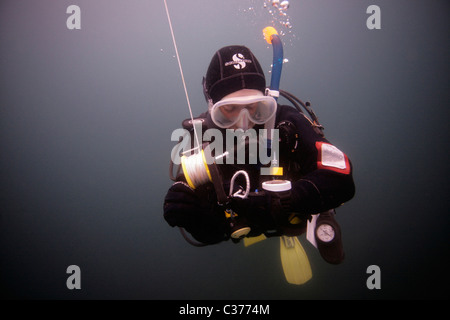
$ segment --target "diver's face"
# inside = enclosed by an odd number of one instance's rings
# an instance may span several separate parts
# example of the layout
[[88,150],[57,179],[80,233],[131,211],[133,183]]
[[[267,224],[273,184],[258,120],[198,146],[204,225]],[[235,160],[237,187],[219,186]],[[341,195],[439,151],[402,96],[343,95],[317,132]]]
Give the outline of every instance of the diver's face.
[[210,108],[211,117],[213,121],[218,127],[226,129],[243,129],[244,131],[257,125],[262,125],[264,124],[275,115],[277,107],[276,100],[272,97],[263,95],[263,93],[257,90],[249,89],[242,89],[226,96],[213,104]]
[[229,128],[232,129],[241,129],[246,130],[253,127],[255,125],[250,119],[256,112],[258,104],[256,102],[251,104],[243,105],[226,105],[221,107],[222,114],[227,118],[231,120],[239,118],[238,120],[234,125]]

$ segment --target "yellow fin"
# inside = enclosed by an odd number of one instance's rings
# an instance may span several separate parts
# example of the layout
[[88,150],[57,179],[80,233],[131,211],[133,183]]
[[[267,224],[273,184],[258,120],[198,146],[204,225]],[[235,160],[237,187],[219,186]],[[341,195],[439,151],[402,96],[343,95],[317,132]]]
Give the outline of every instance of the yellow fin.
[[280,239],[280,252],[282,265],[285,276],[288,283],[299,285],[304,284],[312,278],[312,272],[308,257],[297,237],[293,237],[282,236]]
[[244,246],[247,247],[254,244],[264,240],[268,238],[263,234],[260,235],[256,237],[248,237],[244,238]]

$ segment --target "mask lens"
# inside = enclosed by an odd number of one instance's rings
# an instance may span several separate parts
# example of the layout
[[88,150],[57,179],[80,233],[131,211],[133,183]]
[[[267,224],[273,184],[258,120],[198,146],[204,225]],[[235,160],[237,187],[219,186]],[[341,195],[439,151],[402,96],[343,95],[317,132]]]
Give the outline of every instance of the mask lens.
[[276,102],[272,97],[266,96],[251,96],[247,97],[244,97],[225,99],[218,102],[211,108],[211,116],[216,125],[222,128],[228,128],[236,124],[240,117],[241,113],[245,110],[248,114],[249,120],[256,124],[263,124],[269,120],[276,113]]

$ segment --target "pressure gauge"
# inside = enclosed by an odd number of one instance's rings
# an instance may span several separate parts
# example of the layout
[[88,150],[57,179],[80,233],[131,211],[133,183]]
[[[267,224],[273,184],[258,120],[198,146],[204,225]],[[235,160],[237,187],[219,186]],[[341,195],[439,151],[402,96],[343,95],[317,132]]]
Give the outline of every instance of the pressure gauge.
[[332,241],[335,237],[335,232],[334,228],[330,225],[325,223],[321,224],[316,228],[316,235],[319,240],[326,243]]

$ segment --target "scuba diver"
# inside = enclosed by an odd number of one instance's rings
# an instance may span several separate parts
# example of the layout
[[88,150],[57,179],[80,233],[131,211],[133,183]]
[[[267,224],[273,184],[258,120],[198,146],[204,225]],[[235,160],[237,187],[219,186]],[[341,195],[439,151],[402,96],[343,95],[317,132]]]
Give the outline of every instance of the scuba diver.
[[[208,174],[212,176],[207,183],[196,185],[192,181],[194,177],[185,166],[172,176],[174,183],[169,189],[164,201],[164,218],[171,227],[179,226],[184,236],[190,243],[198,246],[216,244],[230,239],[238,243],[241,239],[263,235],[267,237],[287,235],[296,236],[305,233],[307,224],[313,216],[317,216],[314,233],[318,250],[327,263],[340,264],[344,258],[341,230],[335,218],[335,208],[352,199],[355,192],[351,162],[347,156],[324,137],[321,126],[309,106],[287,92],[280,90],[280,94],[296,106],[280,105],[267,88],[264,73],[257,59],[247,47],[238,45],[222,47],[213,56],[203,80],[204,95],[208,103],[208,110],[195,118],[183,121],[183,128],[190,133],[194,144],[195,121],[201,123],[201,134],[210,129],[219,130],[225,138],[227,129],[245,132],[270,128],[278,130],[278,145],[275,162],[277,168],[283,168],[274,174],[278,181],[289,181],[289,187],[278,192],[263,187],[274,179],[273,175],[261,174],[261,170],[269,165],[248,161],[252,157],[249,146],[251,138],[235,139],[235,148],[227,153],[223,163],[215,163],[209,167]],[[243,147],[246,153],[246,161],[239,161],[237,154]],[[299,103],[307,110],[313,120],[300,110]],[[230,147],[223,140],[224,150]],[[261,135],[256,143],[261,146]],[[236,176],[237,171],[246,173]],[[230,190],[229,196],[223,190]]]

